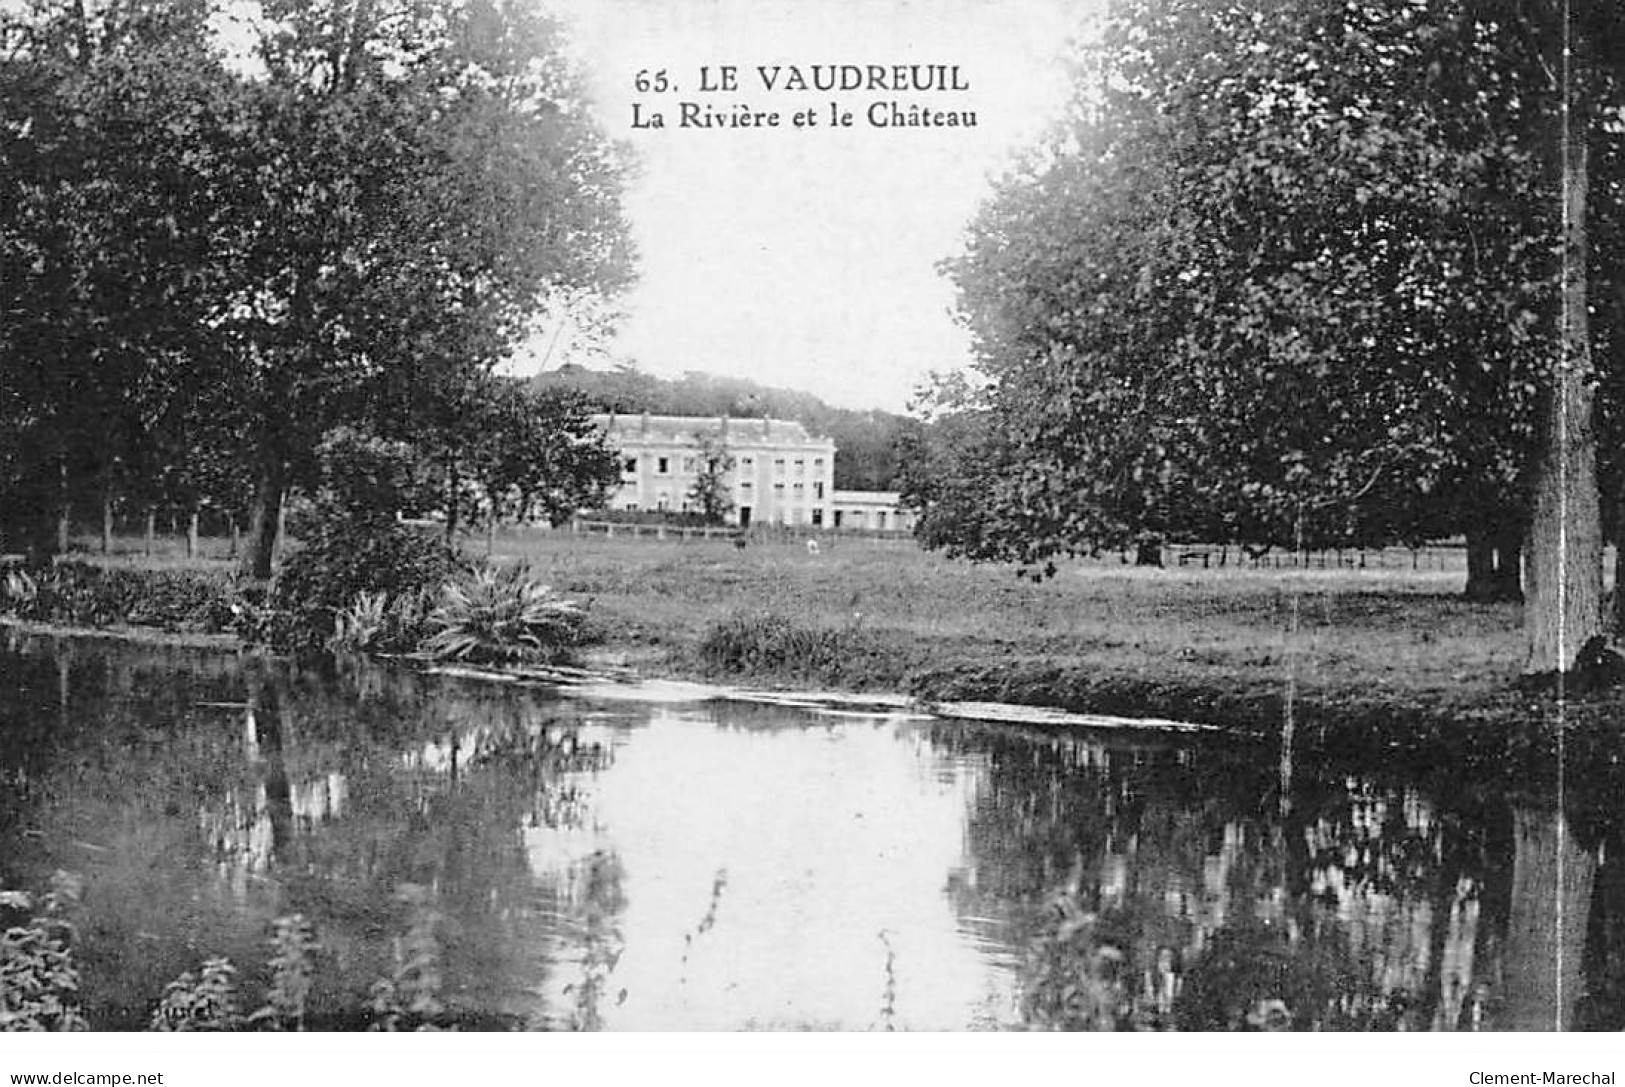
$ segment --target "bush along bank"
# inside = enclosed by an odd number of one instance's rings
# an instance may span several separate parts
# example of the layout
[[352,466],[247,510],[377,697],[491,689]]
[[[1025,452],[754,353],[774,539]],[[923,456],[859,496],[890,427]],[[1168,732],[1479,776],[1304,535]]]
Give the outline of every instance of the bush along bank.
[[241,643],[295,656],[334,652],[407,655],[483,664],[568,662],[578,648],[592,641],[585,609],[532,578],[525,567],[493,567],[469,563],[439,543],[402,529],[393,543],[365,537],[360,547],[334,548],[321,544],[296,552],[269,585],[241,579],[227,572],[102,567],[83,562],[8,567],[0,577],[0,617],[53,627],[87,630],[142,628],[170,634],[234,637]]
[[60,562],[56,564],[8,567],[0,578],[0,615],[23,621],[95,629],[124,625],[151,627],[173,633],[223,634],[237,632],[243,611],[254,591],[226,573],[100,567],[82,562]]

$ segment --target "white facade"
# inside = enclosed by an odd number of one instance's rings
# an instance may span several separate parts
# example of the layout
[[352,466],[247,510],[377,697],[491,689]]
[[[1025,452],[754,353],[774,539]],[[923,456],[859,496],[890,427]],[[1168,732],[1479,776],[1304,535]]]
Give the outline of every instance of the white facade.
[[737,525],[774,524],[830,527],[833,523],[833,476],[835,449],[833,439],[811,437],[801,423],[782,420],[679,416],[645,415],[600,415],[593,417],[621,456],[621,485],[607,503],[611,510],[693,512],[695,508],[688,496],[699,474],[700,437],[720,441],[735,462],[726,477],[734,506],[727,519]]

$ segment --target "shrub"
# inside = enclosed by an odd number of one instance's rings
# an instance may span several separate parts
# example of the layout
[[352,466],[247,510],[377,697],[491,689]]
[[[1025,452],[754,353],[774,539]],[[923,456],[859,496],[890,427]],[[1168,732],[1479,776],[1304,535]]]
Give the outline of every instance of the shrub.
[[330,522],[319,528],[286,562],[274,580],[265,603],[272,614],[257,618],[258,629],[248,632],[252,638],[284,651],[305,652],[326,649],[337,631],[339,614],[353,608],[364,594],[380,598],[377,608],[439,586],[459,569],[459,560],[444,543],[399,522],[374,522],[361,527],[345,522]]
[[[340,646],[384,633],[392,602],[398,601],[396,619],[414,594],[436,589],[459,568],[456,556],[442,541],[402,523],[398,517],[417,500],[413,483],[414,456],[409,446],[373,438],[344,427],[329,433],[318,449],[322,482],[299,517],[302,546],[283,563],[265,600],[248,615],[242,632],[247,639],[299,654],[329,649],[337,635]],[[342,633],[339,616],[346,616]]]
[[560,598],[548,587],[532,580],[523,565],[503,568],[485,567],[447,583],[428,621],[433,630],[422,649],[435,658],[479,662],[514,661],[557,661],[567,658],[572,648],[581,643],[585,613],[576,603]]

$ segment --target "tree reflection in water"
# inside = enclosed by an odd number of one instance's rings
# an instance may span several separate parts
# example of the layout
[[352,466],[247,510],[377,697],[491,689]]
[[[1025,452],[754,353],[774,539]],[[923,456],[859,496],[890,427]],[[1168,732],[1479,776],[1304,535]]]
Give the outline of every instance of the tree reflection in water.
[[989,771],[968,820],[971,867],[953,886],[962,913],[992,916],[1026,949],[1022,1013],[1030,1026],[1055,1029],[1402,1030],[1618,1028],[1624,1018],[1625,908],[1614,826],[1606,797],[1620,795],[1614,762],[1594,773],[1566,772],[1568,812],[1586,811],[1584,829],[1533,794],[1509,799],[1504,780],[1412,783],[1401,769],[1349,772],[1300,760],[1290,802],[1278,804],[1266,759],[989,732],[940,739],[985,752]]
[[[1550,770],[1515,758],[1494,772],[1341,761],[1298,749],[1287,791],[1273,751],[1123,736],[1087,739],[992,727],[814,718],[778,707],[734,707],[663,721],[647,707],[558,702],[517,689],[358,669],[339,676],[226,657],[92,645],[12,647],[0,664],[0,886],[37,887],[59,867],[86,875],[80,966],[92,1025],[141,1027],[166,983],[210,954],[231,956],[245,978],[262,978],[271,920],[297,912],[311,918],[321,943],[311,1024],[356,1027],[415,999],[473,1025],[801,1024],[1186,1029],[1617,1028],[1625,1024],[1625,882],[1618,843],[1619,763],[1573,745],[1560,812]],[[369,991],[378,978],[394,978],[395,1005]]]
[[[548,702],[484,688],[361,671],[336,684],[332,675],[262,661],[130,647],[60,648],[51,644],[7,657],[8,682],[0,693],[0,770],[13,785],[0,808],[0,882],[25,887],[56,868],[87,872],[93,892],[80,928],[88,1016],[95,1027],[140,1028],[166,983],[210,955],[230,956],[246,979],[265,977],[266,935],[274,918],[296,913],[320,919],[314,1026],[363,1026],[372,982],[395,972],[402,932],[412,934],[425,910],[436,916],[445,997],[484,1025],[530,1022],[536,1007],[532,993],[552,964],[531,953],[555,908],[533,878],[525,845],[526,828],[565,825],[581,815],[564,778],[608,765],[608,750],[583,740],[578,726],[556,720]],[[613,917],[615,868],[597,868],[591,896]]]

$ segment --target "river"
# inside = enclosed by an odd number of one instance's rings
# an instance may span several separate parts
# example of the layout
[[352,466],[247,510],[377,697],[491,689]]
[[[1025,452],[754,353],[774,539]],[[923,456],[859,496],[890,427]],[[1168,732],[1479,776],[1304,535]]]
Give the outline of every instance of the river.
[[10,635],[0,652],[0,888],[37,891],[64,871],[82,888],[72,912],[86,1014],[94,1029],[141,1029],[170,981],[213,955],[232,958],[249,999],[265,979],[273,921],[299,913],[318,940],[309,1025],[346,1030],[368,1026],[372,984],[396,971],[413,932],[430,934],[446,1020],[468,1028],[727,1030],[754,1029],[1003,1029],[1038,1026],[1162,1029],[1455,1029],[1625,1026],[1625,881],[1611,821],[1512,797],[1446,767],[1299,764],[1283,793],[1279,753],[1265,743],[1120,731],[1086,734],[710,700],[609,699],[368,666],[315,670],[227,654]]

